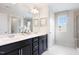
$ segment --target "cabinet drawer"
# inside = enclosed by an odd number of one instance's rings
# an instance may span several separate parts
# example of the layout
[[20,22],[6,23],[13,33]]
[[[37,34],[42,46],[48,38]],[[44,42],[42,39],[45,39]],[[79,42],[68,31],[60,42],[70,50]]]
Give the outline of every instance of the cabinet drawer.
[[32,46],[30,45],[26,46],[21,48],[21,54],[24,55],[32,55]]
[[5,54],[9,52],[20,48],[20,43],[22,42],[17,42],[15,43],[8,44],[6,45],[0,46],[0,53],[1,55]]
[[45,35],[40,38],[45,39],[46,39],[46,35]]
[[21,41],[20,47],[21,46],[25,46],[32,45],[32,39],[29,39],[25,40]]
[[39,36],[39,39],[47,39],[47,35],[42,35],[44,36]]
[[38,41],[37,41],[33,43],[33,47],[38,46]]
[[34,42],[38,41],[38,40],[37,36],[35,39],[34,37],[32,41]]
[[19,55],[19,49],[16,50],[12,51],[11,50],[8,54],[7,52],[6,55]]
[[32,40],[30,39],[26,39],[28,40],[25,40],[13,43],[1,46],[0,47],[0,55],[3,55],[10,52],[11,51],[15,51],[13,50],[19,49],[23,46],[32,45]]

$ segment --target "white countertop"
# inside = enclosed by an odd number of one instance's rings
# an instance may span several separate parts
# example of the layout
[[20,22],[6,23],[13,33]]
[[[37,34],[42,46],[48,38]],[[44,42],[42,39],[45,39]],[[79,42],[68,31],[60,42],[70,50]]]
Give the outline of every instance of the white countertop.
[[48,34],[46,33],[39,33],[33,34],[35,33],[32,33],[28,34],[15,34],[14,37],[9,37],[8,35],[0,36],[0,46],[12,43],[20,41],[31,38],[43,35]]

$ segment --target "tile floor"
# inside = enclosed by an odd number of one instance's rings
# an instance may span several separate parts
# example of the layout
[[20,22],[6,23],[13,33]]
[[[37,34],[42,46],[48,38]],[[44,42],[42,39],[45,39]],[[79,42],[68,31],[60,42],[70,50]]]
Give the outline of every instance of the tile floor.
[[71,48],[62,46],[54,45],[55,46],[51,46],[53,47],[51,48],[47,51],[42,54],[44,55],[79,55],[79,49]]

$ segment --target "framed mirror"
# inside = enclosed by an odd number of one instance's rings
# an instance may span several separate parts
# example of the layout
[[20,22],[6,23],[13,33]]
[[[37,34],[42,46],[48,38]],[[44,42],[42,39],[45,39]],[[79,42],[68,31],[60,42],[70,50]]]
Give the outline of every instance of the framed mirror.
[[0,13],[0,34],[8,34],[9,32],[9,24],[8,15],[3,13]]
[[20,33],[21,20],[19,17],[16,17],[12,16],[11,19],[11,33]]

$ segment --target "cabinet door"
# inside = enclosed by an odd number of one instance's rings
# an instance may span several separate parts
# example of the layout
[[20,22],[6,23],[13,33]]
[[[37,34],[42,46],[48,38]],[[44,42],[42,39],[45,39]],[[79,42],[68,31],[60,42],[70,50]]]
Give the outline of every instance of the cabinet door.
[[29,45],[24,47],[21,49],[21,54],[24,55],[32,55],[32,47],[33,46]]
[[39,54],[42,54],[43,52],[43,41],[40,37],[39,39]]
[[46,39],[43,39],[43,51],[45,51],[47,49],[46,44]]
[[40,36],[39,39],[39,54],[41,54],[45,51],[47,50],[48,46],[47,39],[47,35],[43,35],[45,36]]
[[42,40],[43,40],[43,51],[46,51],[47,49],[47,36],[44,36]]
[[6,54],[7,55],[19,55],[19,49],[12,51]]

